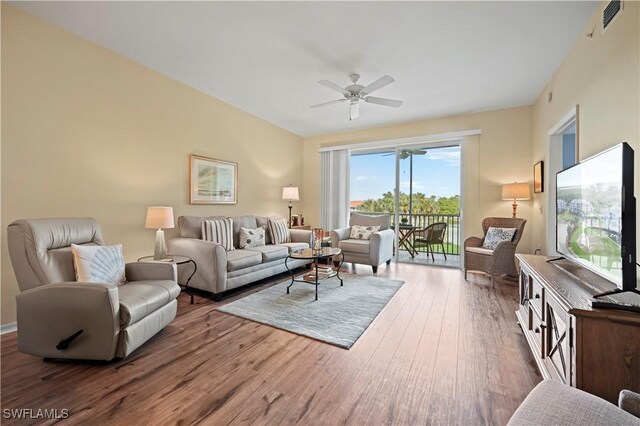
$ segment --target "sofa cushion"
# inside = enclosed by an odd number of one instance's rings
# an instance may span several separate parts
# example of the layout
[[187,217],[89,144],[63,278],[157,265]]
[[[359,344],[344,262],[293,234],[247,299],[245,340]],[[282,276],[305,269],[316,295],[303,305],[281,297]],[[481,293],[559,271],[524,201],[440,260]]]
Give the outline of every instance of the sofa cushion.
[[291,242],[291,239],[287,223],[284,219],[270,219],[268,222],[270,237],[271,235],[271,244],[278,244],[287,243]]
[[469,247],[465,250],[474,253],[476,253],[490,256],[493,255],[493,250],[488,249],[479,247]]
[[351,252],[367,254],[369,253],[370,244],[370,240],[354,239],[347,239],[339,242],[339,248],[346,252]]
[[245,215],[243,216],[233,217],[233,244],[236,248],[240,248],[240,242],[239,244],[240,234],[240,229],[243,227],[249,229],[254,229],[258,227],[255,216],[251,215]]
[[267,245],[272,244],[271,236],[269,231],[267,230],[269,229],[268,224],[269,220],[284,220],[283,218],[278,216],[266,217],[256,216],[256,220],[258,228],[259,227],[263,227],[266,231],[266,236],[265,234],[266,239],[265,242]]
[[130,282],[124,285],[118,287],[119,294],[120,314],[120,325],[124,328],[137,322],[151,313],[172,301],[180,294],[180,288],[174,281],[168,280],[145,280],[141,281]]
[[288,248],[280,245],[270,245],[268,246],[253,247],[245,249],[248,251],[255,251],[261,253],[262,257],[262,262],[268,262],[280,259],[284,259],[288,256],[289,252]]
[[202,232],[203,240],[206,241],[217,243],[223,246],[226,251],[230,251],[234,250],[232,230],[233,226],[233,219],[225,218],[226,219],[204,220],[202,224]]
[[289,243],[284,243],[278,245],[280,246],[288,247],[289,253],[297,251],[299,251],[310,248],[310,246],[308,243],[300,242],[293,242]]
[[205,220],[209,220],[224,219],[224,216],[214,216],[208,217],[192,216],[186,215],[178,217],[178,226],[179,232],[181,237],[187,238],[191,238],[202,239],[202,222]]
[[262,262],[262,254],[259,252],[241,249],[227,252],[227,271],[231,271],[259,264]]
[[265,245],[265,235],[266,233],[264,228],[259,226],[256,228],[249,229],[242,227],[240,228],[239,241],[239,248],[243,249],[253,247],[259,247]]

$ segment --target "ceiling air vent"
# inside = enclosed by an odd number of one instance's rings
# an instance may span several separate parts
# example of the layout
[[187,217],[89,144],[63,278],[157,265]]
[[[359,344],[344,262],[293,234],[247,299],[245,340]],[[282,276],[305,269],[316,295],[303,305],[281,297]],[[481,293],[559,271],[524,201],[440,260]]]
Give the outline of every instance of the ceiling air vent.
[[603,31],[611,24],[614,19],[622,10],[622,0],[614,0],[609,2],[603,11]]

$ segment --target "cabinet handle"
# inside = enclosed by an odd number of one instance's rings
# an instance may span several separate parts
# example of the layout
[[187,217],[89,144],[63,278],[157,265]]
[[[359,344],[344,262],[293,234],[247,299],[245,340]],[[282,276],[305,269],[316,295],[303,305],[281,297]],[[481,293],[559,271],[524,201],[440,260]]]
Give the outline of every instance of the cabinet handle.
[[535,299],[540,299],[540,295],[536,293],[534,296]]
[[534,332],[539,334],[540,332],[540,328],[537,328],[537,326],[534,330]]

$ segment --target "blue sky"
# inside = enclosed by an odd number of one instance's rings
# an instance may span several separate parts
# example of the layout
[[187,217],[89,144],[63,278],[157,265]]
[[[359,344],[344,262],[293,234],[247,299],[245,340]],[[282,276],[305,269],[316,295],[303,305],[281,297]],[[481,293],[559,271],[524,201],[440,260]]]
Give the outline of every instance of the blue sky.
[[[447,147],[445,148],[429,148],[426,155],[413,155],[413,193],[421,192],[429,196],[447,197],[459,194],[460,182],[460,147]],[[352,155],[350,164],[351,178],[350,196],[351,200],[363,200],[380,198],[383,193],[394,190],[395,182],[395,155],[374,154]],[[409,158],[401,161],[400,188],[402,192],[409,193]]]

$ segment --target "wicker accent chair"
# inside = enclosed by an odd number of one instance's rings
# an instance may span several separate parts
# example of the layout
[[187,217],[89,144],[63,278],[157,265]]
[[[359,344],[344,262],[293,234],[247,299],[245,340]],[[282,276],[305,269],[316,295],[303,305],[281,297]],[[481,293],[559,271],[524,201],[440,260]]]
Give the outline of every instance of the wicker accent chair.
[[432,245],[440,245],[445,259],[447,259],[444,244],[444,240],[448,223],[442,222],[437,222],[428,226],[421,230],[414,232],[414,243],[420,243],[425,245],[427,249],[427,257],[431,252],[432,261],[435,261],[433,248]]
[[[482,238],[476,237],[468,237],[464,242],[464,267],[465,281],[467,278],[467,271],[479,271],[490,275],[492,279],[504,275],[517,276],[518,274],[515,263],[515,250],[522,236],[526,222],[526,219],[511,218],[487,217],[483,220],[482,224],[484,235]],[[516,232],[511,241],[503,241],[493,250],[486,249],[482,247],[489,227],[516,228]]]

